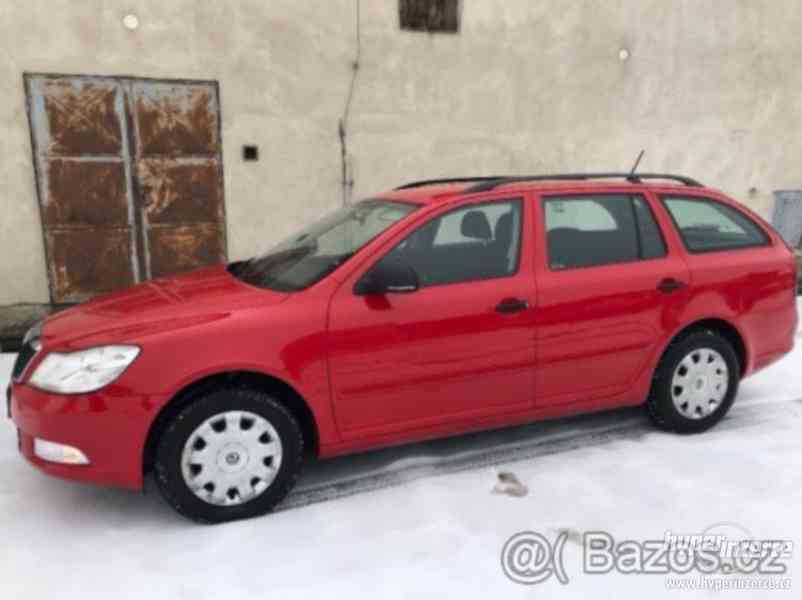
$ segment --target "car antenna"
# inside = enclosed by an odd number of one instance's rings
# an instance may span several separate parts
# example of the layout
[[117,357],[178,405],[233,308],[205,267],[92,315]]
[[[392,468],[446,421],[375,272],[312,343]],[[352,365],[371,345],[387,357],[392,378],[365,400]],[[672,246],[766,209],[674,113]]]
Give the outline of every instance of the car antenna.
[[641,160],[645,153],[645,149],[642,149],[639,154],[633,166],[627,179],[630,181],[637,181],[636,172]]

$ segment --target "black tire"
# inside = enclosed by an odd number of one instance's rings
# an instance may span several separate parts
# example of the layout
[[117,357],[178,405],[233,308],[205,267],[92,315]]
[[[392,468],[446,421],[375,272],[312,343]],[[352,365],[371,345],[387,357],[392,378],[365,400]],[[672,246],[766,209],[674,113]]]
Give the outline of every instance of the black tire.
[[[687,334],[671,344],[663,356],[657,368],[650,393],[646,403],[647,414],[655,425],[662,429],[679,433],[699,433],[711,428],[726,415],[732,404],[737,393],[741,373],[739,361],[735,351],[730,343],[715,332],[708,330],[697,330]],[[714,350],[723,358],[727,366],[728,376],[728,386],[725,396],[714,410],[707,416],[700,418],[691,418],[682,414],[675,405],[673,398],[672,379],[682,360],[695,351],[708,348]]]
[[[221,388],[204,393],[174,417],[162,435],[157,446],[154,469],[155,480],[163,497],[178,513],[196,522],[217,523],[259,516],[272,510],[289,492],[299,476],[302,464],[304,443],[301,429],[296,419],[276,398],[266,393],[246,388]],[[182,474],[181,459],[185,443],[189,437],[201,424],[214,415],[234,410],[250,412],[265,418],[277,432],[282,448],[281,463],[274,478],[266,490],[251,500],[238,504],[223,506],[207,502],[195,495],[186,483]]]

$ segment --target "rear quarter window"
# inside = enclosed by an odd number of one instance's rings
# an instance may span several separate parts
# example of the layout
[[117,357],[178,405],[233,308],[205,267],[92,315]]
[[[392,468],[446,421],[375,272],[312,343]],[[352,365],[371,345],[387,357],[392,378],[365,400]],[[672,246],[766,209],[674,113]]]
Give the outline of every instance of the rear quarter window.
[[691,252],[703,252],[745,248],[768,245],[771,241],[761,227],[740,211],[715,200],[695,197],[663,196],[662,201],[679,231],[687,250]]

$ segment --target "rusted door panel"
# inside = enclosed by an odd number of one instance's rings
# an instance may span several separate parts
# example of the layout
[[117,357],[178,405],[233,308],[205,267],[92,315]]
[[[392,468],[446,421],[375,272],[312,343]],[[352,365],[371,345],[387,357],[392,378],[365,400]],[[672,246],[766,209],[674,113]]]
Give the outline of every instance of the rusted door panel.
[[160,81],[113,77],[24,75],[52,297],[53,302],[73,302],[153,277],[166,275],[226,260],[226,247],[218,84],[214,82]]
[[217,85],[210,83],[169,83],[138,81],[132,83],[130,103],[135,125],[135,145],[134,152],[139,192],[141,196],[141,218],[148,258],[148,276],[155,277],[169,275],[224,261],[226,256],[225,227],[222,174],[222,162],[219,134],[219,106]]
[[219,186],[220,181],[219,166],[216,160],[203,159],[178,161],[172,159],[141,159],[138,164],[138,178],[148,224],[185,223],[198,222],[221,223],[224,218]]
[[120,81],[90,77],[26,76],[25,80],[34,151],[34,157],[52,301],[62,303],[81,301],[98,293],[132,284],[138,280],[138,270],[133,262],[134,250],[130,207],[132,200],[128,173],[124,121],[125,93]]
[[27,80],[34,99],[34,116],[38,118],[36,132],[40,151],[51,156],[120,155],[123,143],[121,118],[123,101],[119,83],[108,79],[77,77],[54,78],[40,77]]
[[84,226],[91,227],[114,226],[129,226],[129,202],[126,170],[123,162],[102,160],[94,161],[58,158],[50,158],[43,166],[46,185],[45,201],[42,212],[42,218],[46,227],[69,226]]
[[216,87],[212,84],[158,83],[142,81],[132,83],[139,145],[138,156],[217,156],[219,152],[219,113]]
[[193,269],[200,266],[218,263],[225,252],[222,246],[222,233],[219,226],[211,224],[196,224],[176,226],[152,226],[148,232],[148,241],[150,249],[151,267],[151,276],[155,278]]
[[132,245],[131,228],[110,229],[95,229],[85,228],[71,230],[47,230],[45,236],[48,254],[50,258],[50,275],[53,296],[63,302],[72,302],[101,293],[132,285],[136,281],[131,259]]

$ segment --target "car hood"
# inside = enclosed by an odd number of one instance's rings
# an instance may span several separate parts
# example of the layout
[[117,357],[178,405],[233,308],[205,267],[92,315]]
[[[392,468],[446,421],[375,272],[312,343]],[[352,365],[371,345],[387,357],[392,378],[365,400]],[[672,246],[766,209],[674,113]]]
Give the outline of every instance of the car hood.
[[224,264],[184,274],[154,280],[96,298],[48,317],[43,327],[41,341],[47,347],[81,348],[104,343],[119,343],[135,341],[146,337],[225,318],[235,311],[278,304],[288,298],[287,294],[254,287],[242,282],[230,274]]

